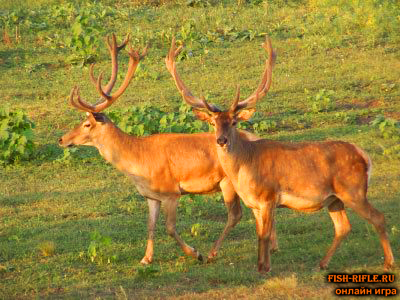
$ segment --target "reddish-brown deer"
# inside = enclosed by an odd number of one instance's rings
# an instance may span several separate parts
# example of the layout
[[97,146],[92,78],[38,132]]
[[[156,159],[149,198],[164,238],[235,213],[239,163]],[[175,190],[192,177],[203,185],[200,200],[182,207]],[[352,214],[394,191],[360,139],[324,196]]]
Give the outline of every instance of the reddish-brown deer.
[[[141,54],[131,49],[128,70],[121,87],[112,95],[109,95],[117,79],[118,65],[117,58],[118,52],[127,44],[128,38],[121,46],[117,46],[114,34],[111,42],[107,38],[107,44],[112,58],[112,72],[110,80],[104,91],[101,86],[101,74],[96,82],[93,73],[93,67],[91,67],[90,77],[104,101],[95,105],[91,105],[81,99],[77,87],[73,88],[70,97],[70,102],[74,107],[87,113],[87,118],[74,129],[59,139],[59,144],[64,147],[76,145],[87,145],[96,147],[104,158],[119,170],[131,177],[139,193],[147,199],[149,209],[148,226],[148,236],[146,252],[141,262],[145,264],[151,263],[153,259],[154,232],[159,214],[161,202],[166,216],[166,226],[168,234],[174,238],[186,254],[201,260],[200,253],[185,243],[176,231],[176,210],[180,196],[184,194],[203,194],[221,191],[228,211],[228,221],[222,233],[208,255],[208,259],[215,258],[223,240],[228,233],[241,219],[241,208],[239,199],[232,185],[223,172],[218,160],[213,134],[209,133],[191,134],[157,134],[146,137],[137,137],[126,134],[113,124],[101,111],[108,107],[123,94],[130,82],[141,59],[146,55],[147,49]],[[257,137],[249,133],[242,132],[243,139],[257,139]],[[277,243],[272,246],[277,249]]]
[[[216,139],[218,158],[225,173],[246,205],[252,209],[255,217],[258,240],[258,271],[267,273],[270,269],[270,241],[275,207],[286,207],[300,211],[311,212],[327,207],[335,228],[335,236],[332,244],[327,253],[320,263],[320,268],[326,268],[333,254],[350,231],[351,227],[344,207],[349,207],[373,225],[378,233],[385,257],[384,264],[385,270],[393,267],[394,259],[385,226],[385,219],[382,213],[377,210],[368,202],[366,197],[371,166],[370,160],[366,153],[355,145],[341,141],[311,142],[296,143],[267,140],[248,141],[242,138],[235,127],[237,122],[249,119],[254,112],[254,107],[259,99],[266,95],[271,85],[272,70],[276,55],[272,49],[271,43],[268,38],[263,46],[269,55],[260,84],[253,94],[241,102],[239,88],[235,99],[229,110],[221,111],[217,106],[210,104],[203,98],[194,97],[181,80],[175,67],[167,66],[184,100],[193,107],[198,118],[213,125]],[[174,60],[181,48],[177,49],[173,42],[169,55],[169,60]]]

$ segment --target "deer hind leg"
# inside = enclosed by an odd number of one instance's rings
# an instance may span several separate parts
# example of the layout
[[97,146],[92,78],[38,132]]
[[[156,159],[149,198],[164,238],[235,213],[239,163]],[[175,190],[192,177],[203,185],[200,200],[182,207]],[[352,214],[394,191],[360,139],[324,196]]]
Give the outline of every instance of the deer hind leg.
[[242,216],[242,211],[240,203],[240,199],[236,193],[229,179],[225,178],[220,182],[220,185],[224,200],[228,213],[228,219],[224,229],[218,239],[214,244],[208,255],[208,262],[212,261],[217,255],[223,241],[229,233],[240,220]]
[[380,242],[384,252],[384,269],[389,270],[393,267],[394,263],[394,259],[392,251],[388,237],[385,227],[385,220],[384,215],[372,206],[368,201],[366,197],[366,189],[357,191],[348,192],[349,189],[343,190],[340,195],[338,193],[337,195],[343,202],[347,206],[351,208],[360,216],[365,219],[374,226],[377,232],[380,239]]
[[388,237],[385,227],[385,218],[383,214],[372,206],[365,197],[362,201],[354,202],[348,204],[355,212],[365,219],[374,226],[377,232],[380,239],[380,242],[384,252],[384,269],[387,271],[393,268],[394,262],[394,258]]
[[145,255],[142,259],[140,263],[146,265],[152,263],[154,250],[153,251],[154,239],[154,234],[156,226],[157,221],[159,216],[160,208],[160,201],[147,198],[148,206],[149,210],[148,221],[148,236],[146,250]]
[[272,201],[267,201],[264,206],[260,209],[253,209],[253,213],[255,217],[256,221],[256,227],[258,238],[258,272],[269,272],[271,268],[270,265],[270,253],[271,237],[273,229],[274,207]]
[[166,229],[168,234],[175,239],[178,244],[182,249],[186,255],[191,256],[203,262],[203,256],[195,249],[186,244],[178,234],[176,231],[176,213],[178,203],[178,199],[176,198],[174,199],[168,199],[163,202],[163,207],[166,217]]
[[333,222],[335,231],[335,236],[333,242],[324,258],[320,261],[320,268],[325,269],[328,265],[329,261],[340,245],[342,241],[350,232],[351,226],[344,208],[343,202],[335,197],[337,199],[328,206],[329,214]]

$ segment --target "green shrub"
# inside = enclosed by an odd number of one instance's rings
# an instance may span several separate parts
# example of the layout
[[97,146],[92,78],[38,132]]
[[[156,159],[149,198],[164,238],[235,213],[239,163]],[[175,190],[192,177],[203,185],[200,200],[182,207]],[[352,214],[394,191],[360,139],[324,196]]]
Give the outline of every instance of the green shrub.
[[[335,92],[331,90],[321,89],[315,96],[311,96],[311,95],[307,96],[307,101],[310,103],[312,112],[316,113],[324,111],[329,111],[333,110],[336,106],[335,100],[334,96]],[[309,90],[305,90],[306,94],[309,94]]]
[[386,118],[382,115],[378,115],[371,123],[372,126],[378,129],[380,133],[383,138],[398,141],[400,140],[400,122],[390,118]]
[[208,128],[206,124],[196,119],[190,108],[185,105],[180,107],[178,112],[169,112],[171,113],[164,112],[157,108],[149,105],[139,107],[134,107],[120,111],[113,111],[109,113],[109,116],[120,129],[129,134],[133,134],[139,136],[148,135],[156,133],[165,133],[172,132],[191,133],[208,131]]
[[116,13],[108,7],[104,7],[99,3],[91,4],[89,3],[75,10],[77,14],[71,26],[71,31],[72,35],[67,36],[64,41],[66,46],[72,49],[75,52],[66,59],[72,64],[83,64],[92,63],[97,59],[97,47],[100,43],[99,38],[104,31],[105,18],[108,16],[112,16]]
[[10,111],[8,107],[0,108],[0,165],[7,165],[31,157],[34,152],[33,133],[34,123],[30,121],[24,112],[20,110]]
[[242,122],[238,123],[238,128],[243,130],[252,131],[258,134],[259,133],[264,132],[268,132],[272,131],[276,129],[278,125],[276,121],[270,120],[266,118],[263,114],[256,112],[250,120],[246,122]]
[[383,146],[383,154],[391,157],[400,158],[400,147],[399,143],[400,139],[400,121],[395,120],[390,118],[386,118],[382,115],[378,115],[371,123],[372,126],[378,129],[380,134],[384,139],[388,140],[388,145]]
[[[98,232],[99,231],[95,231],[90,234],[90,243],[87,250],[87,258],[89,258],[92,263],[103,264],[110,264],[117,259],[117,255],[113,252],[112,241],[111,237],[105,236]],[[82,252],[78,255],[83,259],[85,258],[84,252]]]

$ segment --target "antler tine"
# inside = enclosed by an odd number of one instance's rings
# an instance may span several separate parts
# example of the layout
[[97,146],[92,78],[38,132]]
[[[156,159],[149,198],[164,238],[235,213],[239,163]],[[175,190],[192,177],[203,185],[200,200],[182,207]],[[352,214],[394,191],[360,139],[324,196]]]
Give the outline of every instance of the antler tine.
[[240,98],[240,86],[238,83],[237,87],[236,94],[234,101],[231,106],[230,110],[228,111],[232,112],[234,112],[238,109],[237,108]]
[[142,52],[139,56],[139,59],[142,60],[147,54],[150,47],[150,44],[149,43],[147,44],[146,45]]
[[[130,33],[127,33],[127,34],[124,40],[121,45],[117,46],[117,50],[119,51],[125,48],[125,47],[128,43],[130,39]],[[113,36],[115,36],[114,33]]]
[[[88,112],[95,112],[95,107],[82,100],[80,96],[79,89],[76,85],[71,91],[70,96],[70,101],[71,105],[80,110]],[[74,96],[77,96],[77,100],[75,100]]]
[[[110,36],[107,36],[106,41],[107,47],[109,50],[111,58],[111,75],[110,79],[105,88],[105,92],[108,94],[111,92],[115,84],[117,79],[118,69],[118,62],[117,58],[119,51],[125,48],[125,47],[128,43],[130,38],[130,34],[128,33],[125,38],[121,45],[117,45],[117,43],[115,34],[112,34],[111,39],[112,37],[112,43],[110,40]],[[90,69],[90,78],[92,82],[96,87],[97,85],[97,81],[95,77],[93,72],[94,68],[94,64],[91,64]]]
[[147,46],[140,56],[138,52],[130,48],[129,55],[130,56],[128,70],[126,74],[123,82],[119,89],[112,95],[110,95],[103,90],[101,86],[102,73],[99,75],[96,86],[99,93],[106,101],[103,102],[97,105],[95,109],[97,113],[98,112],[103,110],[109,106],[122,95],[128,86],[130,82],[133,77],[137,67],[140,61],[147,53]]
[[176,69],[176,63],[175,59],[182,49],[182,45],[176,48],[176,41],[174,36],[172,40],[170,49],[165,59],[166,66],[169,72],[172,76],[175,82],[176,87],[181,94],[185,102],[191,106],[198,109],[207,109],[213,112],[217,112],[221,110],[213,104],[208,104],[205,100],[195,97],[191,92],[185,85],[181,79]]
[[205,108],[210,111],[213,112],[220,112],[220,109],[214,105],[213,104],[209,104],[206,100],[204,96],[201,96],[201,100],[204,107]]
[[266,37],[266,41],[261,46],[266,50],[268,54],[268,58],[266,61],[264,70],[262,78],[260,83],[257,89],[253,93],[253,94],[246,99],[238,103],[235,109],[238,110],[247,107],[249,108],[254,107],[259,99],[265,96],[270,88],[272,80],[272,69],[276,59],[276,53],[273,51],[271,41],[269,37]]

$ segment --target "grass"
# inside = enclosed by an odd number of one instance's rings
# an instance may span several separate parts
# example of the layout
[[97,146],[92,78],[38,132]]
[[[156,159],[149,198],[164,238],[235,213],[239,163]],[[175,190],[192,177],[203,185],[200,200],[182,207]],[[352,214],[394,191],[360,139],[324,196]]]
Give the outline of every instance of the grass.
[[[57,139],[82,119],[83,114],[71,108],[66,100],[71,87],[79,84],[83,98],[94,103],[98,97],[89,81],[88,67],[70,64],[67,57],[78,52],[63,45],[65,38],[69,36],[76,12],[58,18],[59,8],[73,11],[65,1],[38,0],[13,7],[9,1],[0,1],[0,31],[10,34],[11,43],[0,42],[0,85],[2,89],[2,105],[8,105],[13,109],[23,109],[36,124],[35,137],[38,153],[31,161],[0,168],[0,298],[182,298],[274,298],[278,299],[333,298],[334,285],[326,283],[325,277],[328,272],[357,272],[382,273],[383,255],[376,233],[371,226],[350,211],[352,232],[333,258],[327,272],[315,268],[333,239],[333,226],[326,211],[305,214],[283,209],[277,211],[277,229],[280,251],[272,256],[272,272],[264,277],[256,272],[257,248],[254,218],[245,206],[243,218],[225,241],[216,262],[204,265],[184,256],[173,240],[166,235],[162,216],[157,227],[154,264],[144,268],[138,263],[144,254],[146,238],[147,205],[126,177],[104,162],[95,150],[83,147],[74,152],[70,160],[61,160],[63,152],[57,145]],[[164,65],[169,39],[175,33],[193,52],[193,57],[177,63],[182,77],[196,95],[206,95],[210,101],[226,106],[233,97],[236,84],[240,83],[243,96],[253,91],[261,74],[265,55],[260,45],[264,37],[246,38],[249,33],[269,33],[278,54],[271,91],[257,107],[261,116],[277,123],[276,128],[261,133],[262,137],[293,141],[339,139],[355,143],[367,151],[373,160],[373,171],[369,191],[370,202],[385,214],[388,231],[395,257],[399,258],[399,231],[400,169],[398,156],[383,155],[383,150],[394,142],[383,138],[378,130],[368,124],[379,114],[400,120],[399,8],[394,1],[339,2],[335,1],[266,1],[259,6],[243,1],[225,1],[224,5],[188,7],[176,1],[157,7],[131,5],[127,2],[110,0],[91,6],[80,0],[81,14],[95,15],[101,28],[95,33],[85,32],[96,37],[96,73],[109,68],[109,60],[101,37],[113,31],[120,37],[131,31],[135,46],[143,46],[148,39],[153,44],[143,65],[157,76],[143,74],[133,81],[123,97],[110,110],[150,104],[168,111],[176,110],[182,101]],[[227,213],[218,195],[183,197],[179,206],[177,229],[184,240],[206,254],[224,227]],[[101,255],[116,255],[115,262],[90,261],[88,250],[95,232],[112,240]],[[314,114],[306,97],[317,95],[321,89],[334,90],[335,108]],[[185,39],[182,27],[189,22],[194,23]],[[122,72],[126,68],[127,54],[122,54]],[[18,23],[20,38],[15,40],[15,27]],[[190,233],[194,224],[198,230],[197,236]]]

